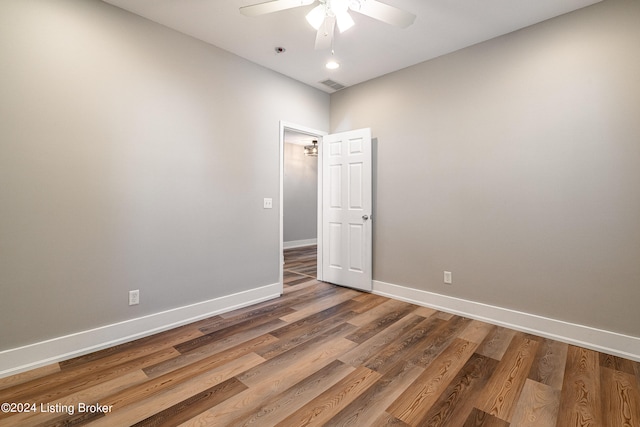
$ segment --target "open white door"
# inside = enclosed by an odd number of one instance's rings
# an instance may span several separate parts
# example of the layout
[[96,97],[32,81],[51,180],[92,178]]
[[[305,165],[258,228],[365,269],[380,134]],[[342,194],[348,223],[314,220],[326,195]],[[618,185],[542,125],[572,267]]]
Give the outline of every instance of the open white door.
[[372,187],[371,130],[367,128],[324,136],[321,147],[322,165],[322,280],[332,283],[367,291],[372,291]]

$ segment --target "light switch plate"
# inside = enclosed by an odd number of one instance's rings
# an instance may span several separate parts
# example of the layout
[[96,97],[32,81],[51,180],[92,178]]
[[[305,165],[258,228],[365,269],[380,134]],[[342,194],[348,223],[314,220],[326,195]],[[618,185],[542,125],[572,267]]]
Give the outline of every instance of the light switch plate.
[[129,305],[138,305],[140,302],[139,290],[133,290],[129,291]]
[[444,271],[444,283],[447,284],[452,284],[452,273],[447,271]]
[[264,198],[264,209],[272,209],[273,207],[273,202],[272,198]]

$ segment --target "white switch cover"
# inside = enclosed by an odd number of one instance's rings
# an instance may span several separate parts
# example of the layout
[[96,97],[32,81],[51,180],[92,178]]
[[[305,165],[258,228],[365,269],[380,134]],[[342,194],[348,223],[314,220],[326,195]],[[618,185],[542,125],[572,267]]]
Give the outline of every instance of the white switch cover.
[[272,209],[273,207],[273,202],[272,198],[264,198],[264,209]]
[[444,271],[444,283],[447,284],[452,284],[452,273],[447,271]]
[[138,305],[140,301],[139,290],[131,290],[133,291],[129,291],[129,305]]

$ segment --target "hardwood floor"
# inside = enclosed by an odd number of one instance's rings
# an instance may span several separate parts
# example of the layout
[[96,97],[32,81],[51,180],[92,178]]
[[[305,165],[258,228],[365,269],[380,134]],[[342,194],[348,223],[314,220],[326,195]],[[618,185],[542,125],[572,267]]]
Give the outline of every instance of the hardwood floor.
[[67,425],[142,426],[304,426],[308,425],[353,426],[570,426],[640,426],[640,363],[371,294],[315,281],[315,247],[288,250],[285,255],[285,293],[281,298],[230,312],[139,340],[0,380],[0,402],[36,404],[33,412],[12,413],[0,412],[0,426],[63,426]]

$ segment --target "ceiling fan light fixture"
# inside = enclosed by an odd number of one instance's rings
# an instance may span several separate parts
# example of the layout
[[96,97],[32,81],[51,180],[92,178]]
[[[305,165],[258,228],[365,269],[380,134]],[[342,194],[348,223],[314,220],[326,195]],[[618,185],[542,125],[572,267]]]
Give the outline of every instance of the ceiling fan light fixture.
[[349,0],[331,0],[331,1],[327,3],[330,13],[336,16],[347,12],[349,5]]
[[318,155],[318,151],[317,140],[312,140],[312,145],[306,146],[304,148],[304,154],[307,156],[317,157]]
[[324,21],[326,14],[326,8],[324,4],[320,4],[313,9],[306,15],[306,19],[311,26],[315,29],[318,30]]
[[336,15],[336,20],[340,33],[342,33],[346,31],[352,27],[355,24],[352,18],[349,14],[349,13],[345,11]]
[[406,28],[414,23],[416,15],[378,0],[268,0],[261,3],[240,7],[240,13],[246,16],[257,16],[314,4],[316,5],[306,14],[306,19],[316,31],[315,50],[325,50],[333,45],[336,24],[341,33],[352,27],[355,23],[350,12],[356,12],[381,22],[401,28]]

